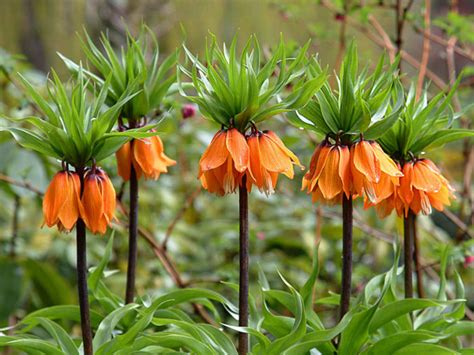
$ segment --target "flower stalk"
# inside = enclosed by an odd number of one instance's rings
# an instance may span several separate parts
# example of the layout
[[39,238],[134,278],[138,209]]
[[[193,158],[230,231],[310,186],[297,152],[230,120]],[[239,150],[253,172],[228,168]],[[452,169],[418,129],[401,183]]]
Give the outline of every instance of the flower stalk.
[[423,279],[423,273],[422,266],[420,260],[420,247],[419,242],[416,225],[416,215],[413,216],[412,225],[413,239],[414,245],[413,243],[414,249],[414,263],[416,275],[417,285],[417,292],[419,298],[425,298],[425,295]]
[[[90,320],[87,278],[87,257],[86,234],[86,227],[82,218],[78,218],[76,225],[76,238],[77,266],[78,292],[81,322],[81,326],[83,342],[84,355],[93,355],[92,334]],[[81,189],[81,196],[84,189],[84,168],[76,168],[76,172],[79,174]]]
[[[239,326],[244,327],[248,327],[249,308],[248,304],[249,286],[249,240],[248,217],[248,193],[246,185],[246,177],[244,176],[242,180],[242,184],[239,188],[239,239],[240,243],[239,256],[239,269],[240,273],[239,280]],[[239,354],[244,355],[248,352],[248,333],[239,332]]]
[[404,266],[405,270],[404,275],[405,298],[413,298],[413,243],[413,225],[414,213],[410,210],[404,218]]
[[[135,281],[137,254],[138,217],[138,178],[133,164],[131,164],[130,179],[130,193],[129,230],[128,266],[127,270],[126,293],[125,300],[126,304],[132,303],[134,299]],[[131,143],[133,146],[133,141]]]
[[352,274],[352,240],[353,218],[353,213],[352,196],[347,197],[344,193],[342,196],[342,205],[343,223],[342,227],[343,231],[342,266],[341,296],[340,303],[340,320],[348,312],[350,305]]

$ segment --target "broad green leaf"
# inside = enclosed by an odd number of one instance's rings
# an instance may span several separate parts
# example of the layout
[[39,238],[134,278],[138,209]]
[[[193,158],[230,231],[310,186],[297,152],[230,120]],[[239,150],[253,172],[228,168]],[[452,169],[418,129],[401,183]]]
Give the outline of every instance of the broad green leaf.
[[440,306],[444,303],[436,300],[424,299],[402,299],[389,304],[379,309],[374,316],[369,326],[369,333],[372,333],[387,323],[413,311],[430,307]]
[[57,343],[65,354],[71,355],[75,355],[75,354],[79,355],[79,352],[73,340],[63,328],[54,322],[47,318],[35,318],[38,322],[52,337]]
[[417,344],[412,344],[398,350],[393,353],[395,355],[410,355],[414,354],[425,355],[429,355],[433,354],[440,355],[451,355],[458,354],[458,352],[438,345],[425,343],[421,343]]
[[362,353],[367,355],[386,354],[393,354],[397,352],[397,350],[402,349],[412,344],[418,343],[435,341],[439,340],[439,336],[435,333],[428,332],[424,331],[408,331],[404,332],[400,332],[396,334],[389,336],[383,338],[371,346],[366,350]]

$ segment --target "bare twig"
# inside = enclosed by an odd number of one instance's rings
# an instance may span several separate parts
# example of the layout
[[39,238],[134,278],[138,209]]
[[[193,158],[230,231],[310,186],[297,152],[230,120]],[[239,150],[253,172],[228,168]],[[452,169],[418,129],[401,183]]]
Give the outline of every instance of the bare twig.
[[[422,57],[420,63],[420,68],[418,76],[416,91],[416,100],[420,97],[423,87],[424,79],[425,77],[430,55],[430,40],[429,36],[425,35],[423,39],[423,48]],[[425,0],[424,23],[425,30],[424,33],[429,35],[431,30],[430,26],[431,24],[430,15],[431,17],[431,0]]]
[[474,239],[474,232],[472,232],[469,228],[459,217],[449,210],[445,209],[442,213],[461,230],[462,234],[460,235],[466,234],[472,239]]
[[19,195],[15,194],[14,199],[14,205],[12,223],[12,235],[10,241],[10,251],[9,253],[11,257],[15,257],[16,255],[16,241],[18,236],[19,222],[19,213],[21,205],[21,199]]
[[200,193],[202,189],[200,185],[199,187],[192,192],[186,199],[182,207],[178,212],[175,217],[169,225],[166,231],[165,236],[161,244],[162,247],[165,251],[167,248],[167,244],[172,233],[176,225],[183,216],[185,213],[191,206],[193,202]]
[[[384,40],[375,34],[368,30],[368,28],[362,25],[357,21],[353,19],[348,15],[346,18],[348,24],[358,31],[363,34],[374,43],[380,47],[388,50],[389,51],[393,49],[393,45],[389,46],[388,47]],[[440,89],[444,91],[449,88],[442,78],[441,78],[433,72],[427,68],[426,72],[426,76]],[[400,52],[401,59],[403,60],[413,67],[419,70],[420,66],[420,62],[411,55],[402,49]],[[321,0],[320,5],[334,12],[337,12],[337,10],[332,4],[325,0]]]
[[[464,176],[461,207],[459,212],[461,221],[468,212],[470,215],[471,224],[473,223],[474,215],[472,208],[473,201],[472,198],[471,183],[470,178],[472,175],[473,169],[472,154],[473,147],[469,139],[465,139],[463,143],[464,172]],[[457,42],[457,38],[455,36],[451,36],[447,41],[446,52],[446,62],[448,73],[450,87],[452,87],[456,80],[456,67],[454,51]],[[453,94],[453,105],[456,111],[461,111],[461,105],[457,93]],[[458,0],[451,0],[450,5],[450,11],[458,13]],[[463,116],[460,120],[462,128],[469,128],[470,124],[469,120]],[[462,235],[459,231],[457,240],[462,239]],[[466,203],[469,207],[470,211],[466,212]],[[469,176],[469,180],[465,179]]]
[[[403,38],[403,31],[407,14],[414,2],[414,0],[409,0],[408,4],[404,8],[402,0],[396,0],[396,6],[395,10],[396,14],[396,36],[395,43],[397,50],[397,52],[401,54],[402,50]],[[399,68],[401,71],[401,60],[399,63]]]
[[3,181],[9,184],[21,187],[33,192],[38,195],[41,196],[43,195],[43,192],[35,187],[29,182],[25,181],[20,181],[6,175],[0,174],[0,181]]
[[343,15],[338,14],[338,18],[340,18],[340,24],[338,44],[338,52],[336,58],[335,67],[334,67],[336,71],[338,71],[342,62],[342,60],[344,56],[346,48],[346,36],[347,24],[346,17],[348,13],[349,6],[350,0],[344,1],[343,7],[344,11]]
[[373,15],[369,15],[368,19],[371,24],[378,33],[382,39],[383,41],[384,47],[387,48],[389,55],[391,64],[395,61],[395,58],[397,50],[395,46],[392,43],[391,39],[378,21]]
[[[415,25],[413,25],[413,29],[418,33],[432,41],[444,47],[448,47],[448,40],[447,40],[442,37],[435,34],[431,33],[431,31],[427,31],[425,27],[425,29],[423,29]],[[474,54],[473,50],[465,49],[456,45],[453,47],[453,51],[457,54],[462,56],[467,59],[471,61],[474,61]]]

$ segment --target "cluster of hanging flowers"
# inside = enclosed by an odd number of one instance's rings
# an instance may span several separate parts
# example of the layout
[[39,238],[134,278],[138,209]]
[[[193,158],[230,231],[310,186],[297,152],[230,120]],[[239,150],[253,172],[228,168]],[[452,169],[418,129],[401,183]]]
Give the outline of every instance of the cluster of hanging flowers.
[[343,193],[348,198],[362,197],[371,203],[375,204],[389,197],[393,191],[400,183],[399,179],[403,175],[395,163],[382,149],[376,142],[363,140],[362,136],[359,141],[350,146],[342,144],[338,141],[331,143],[327,137],[316,149],[312,157],[309,170],[303,178],[302,188],[312,195],[313,202],[319,201],[330,204],[341,202]]
[[279,174],[283,174],[291,179],[294,175],[293,164],[301,166],[297,157],[288,149],[277,135],[271,131],[259,131],[253,126],[251,133],[245,136],[235,128],[223,129],[217,132],[200,159],[198,176],[203,187],[210,192],[222,195],[235,192],[238,187],[242,186],[244,175],[246,179],[246,187],[250,191],[253,185],[268,195],[274,192]]
[[82,218],[88,229],[93,233],[105,234],[107,228],[111,223],[114,218],[114,213],[116,205],[116,197],[114,188],[107,174],[101,169],[96,167],[87,170],[84,176],[84,182],[81,197],[81,184],[79,175],[75,172],[69,171],[65,169],[55,174],[46,191],[43,201],[43,207],[44,223],[49,227],[57,226],[59,230],[67,232],[73,229],[78,219]]
[[124,144],[116,153],[118,173],[124,181],[130,180],[130,178],[132,163],[138,179],[143,175],[147,179],[157,180],[162,173],[168,173],[168,167],[176,164],[176,161],[171,159],[165,155],[163,144],[159,136],[153,136],[147,138],[135,139]]
[[381,217],[385,217],[395,210],[399,216],[406,216],[410,210],[414,213],[430,214],[433,208],[442,211],[444,207],[450,205],[450,200],[454,198],[454,190],[433,162],[427,159],[415,159],[407,162],[402,166],[394,161],[385,153],[377,142],[364,140],[361,136],[361,139],[349,147],[339,142],[331,143],[328,138],[318,145],[312,157],[309,170],[303,178],[302,189],[312,195],[313,203],[318,201],[329,204],[340,203],[344,194],[348,198],[362,197],[366,208],[374,206]]
[[395,188],[390,196],[375,206],[380,216],[386,216],[396,209],[398,216],[407,216],[410,210],[415,214],[422,213],[426,215],[431,213],[432,208],[443,212],[445,206],[449,206],[451,199],[455,199],[454,192],[454,188],[450,185],[448,181],[441,173],[437,166],[430,159],[415,159],[406,162],[400,170],[404,173],[400,180],[400,185]]

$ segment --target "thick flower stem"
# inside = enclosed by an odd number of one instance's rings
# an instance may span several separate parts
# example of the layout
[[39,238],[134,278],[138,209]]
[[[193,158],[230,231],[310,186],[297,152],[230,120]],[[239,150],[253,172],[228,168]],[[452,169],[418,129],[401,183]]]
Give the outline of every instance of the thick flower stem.
[[[249,314],[248,305],[249,283],[249,240],[248,217],[248,192],[246,186],[246,180],[245,175],[242,181],[242,185],[239,189],[239,216],[240,228],[239,233],[240,247],[239,251],[240,267],[239,292],[239,326],[243,327],[247,327]],[[239,335],[239,354],[243,355],[248,353],[249,341],[247,333],[240,332]]]
[[128,261],[126,292],[125,303],[132,303],[134,299],[135,281],[137,254],[138,217],[138,180],[136,172],[132,163],[131,167],[130,180],[130,200],[129,223],[129,238]]
[[413,232],[412,228],[414,215],[410,210],[407,215],[404,219],[404,266],[405,270],[404,275],[405,294],[405,298],[413,298],[413,242]]
[[342,287],[340,303],[340,318],[342,319],[344,315],[349,311],[350,304],[352,273],[352,236],[353,216],[352,195],[348,198],[343,194],[342,208],[343,220],[343,238],[342,261],[342,278],[341,287]]
[[416,225],[416,215],[414,215],[412,222],[412,229],[414,244],[414,261],[417,283],[417,292],[419,298],[425,298],[425,295],[423,279],[423,273],[422,266],[420,260],[420,248]]
[[[87,273],[87,259],[86,236],[86,229],[84,221],[79,217],[76,224],[77,261],[78,294],[79,300],[82,332],[84,355],[93,355],[92,334],[90,320],[88,296]],[[82,195],[84,183],[84,174],[83,169],[75,169],[79,175],[81,183],[81,195]]]

